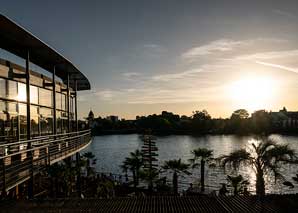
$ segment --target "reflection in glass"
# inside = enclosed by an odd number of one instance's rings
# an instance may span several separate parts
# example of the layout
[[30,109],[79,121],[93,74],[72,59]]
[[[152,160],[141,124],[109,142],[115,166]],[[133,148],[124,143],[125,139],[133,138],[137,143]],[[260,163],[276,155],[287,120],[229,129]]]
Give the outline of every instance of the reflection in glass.
[[60,133],[66,133],[68,130],[68,123],[67,114],[66,112],[58,111],[57,112],[57,132]]
[[61,93],[56,93],[56,109],[61,109],[61,100],[62,96],[61,98]]
[[39,89],[39,104],[45,106],[52,107],[52,91],[46,89],[40,88]]
[[17,82],[8,80],[7,82],[8,84],[8,98],[10,99],[14,99],[15,101],[18,97],[17,90]]
[[5,115],[6,109],[5,102],[1,101],[0,102],[0,142],[5,141],[5,123],[7,119],[6,113]]
[[18,132],[18,121],[17,108],[17,104],[15,103],[6,103],[6,109],[8,110],[4,111],[4,113],[6,116],[6,120],[4,124],[4,136],[6,137],[6,141],[15,141],[19,139],[17,138]]
[[31,119],[31,136],[34,137],[39,136],[39,126],[38,119],[39,121],[38,111],[38,107],[34,106],[31,105],[30,109],[31,115],[30,113]]
[[67,109],[66,95],[62,94],[62,98],[61,102],[62,106],[62,110],[66,111]]
[[26,139],[27,133],[27,115],[26,117],[27,113],[27,108],[26,104],[23,104],[19,103],[19,114],[20,130],[20,139]]
[[41,134],[43,135],[52,134],[53,130],[53,119],[52,114],[53,114],[51,109],[40,107],[40,124]]
[[6,80],[4,79],[0,79],[0,97],[2,98],[6,98]]
[[25,102],[27,97],[26,92],[26,85],[22,83],[19,83],[18,81],[18,91],[17,100],[19,101],[23,101]]
[[60,111],[56,111],[57,126],[57,133],[62,133],[62,127],[61,112]]
[[35,86],[30,86],[30,102],[36,104],[38,104],[38,88]]

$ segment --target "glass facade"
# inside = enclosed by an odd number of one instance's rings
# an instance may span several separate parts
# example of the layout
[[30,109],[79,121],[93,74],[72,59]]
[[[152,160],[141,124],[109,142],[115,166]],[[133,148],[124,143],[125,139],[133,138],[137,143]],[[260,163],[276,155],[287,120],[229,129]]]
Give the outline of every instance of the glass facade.
[[[27,139],[27,109],[26,84],[15,80],[10,80],[0,76],[0,142],[10,142]],[[45,135],[53,134],[54,123],[53,114],[53,92],[50,87],[45,88],[41,86],[34,85],[30,85],[30,114],[31,138],[33,138]],[[73,124],[74,116],[74,101],[73,96],[68,102],[66,93],[62,92],[59,92],[61,87],[57,85],[58,91],[56,91],[56,101],[57,133],[64,133],[68,132],[68,118],[67,105],[70,104],[70,131],[74,130]]]

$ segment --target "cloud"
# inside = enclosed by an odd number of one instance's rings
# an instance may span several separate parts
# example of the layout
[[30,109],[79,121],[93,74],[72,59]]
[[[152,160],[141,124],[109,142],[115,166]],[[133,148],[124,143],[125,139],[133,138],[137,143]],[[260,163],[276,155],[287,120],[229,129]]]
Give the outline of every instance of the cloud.
[[128,79],[132,79],[132,78],[140,76],[140,73],[132,72],[125,72],[127,73],[122,73],[123,76]]
[[150,43],[152,44],[146,44],[142,45],[139,51],[137,51],[138,57],[143,56],[147,58],[147,57],[152,58],[159,58],[167,52],[167,50],[164,46],[156,44]]
[[277,9],[273,9],[275,10],[272,10],[272,12],[279,15],[284,16],[288,18],[292,18],[290,19],[294,18],[298,18],[298,16],[294,14],[287,11]]
[[282,58],[297,57],[298,55],[298,49],[295,49],[291,50],[274,51],[262,52],[258,53],[243,55],[237,56],[233,59],[240,60],[258,60],[275,59]]
[[199,69],[201,68],[197,69],[193,69],[185,71],[178,73],[166,74],[156,75],[151,78],[155,81],[170,81],[176,79],[182,79],[184,78],[193,76],[198,73],[203,72],[203,69]]
[[199,57],[216,53],[221,52],[226,52],[234,50],[240,47],[243,47],[258,43],[258,42],[277,43],[286,42],[286,40],[274,38],[256,38],[258,39],[244,40],[237,40],[239,41],[228,39],[222,39],[216,40],[204,45],[192,48],[183,53],[182,54],[182,58],[187,59],[194,59]]
[[116,90],[104,89],[106,90],[99,91],[95,93],[96,95],[97,96],[102,100],[106,101],[111,100],[116,96],[118,92],[114,91]]
[[297,68],[293,68],[282,65],[270,63],[268,63],[260,61],[256,61],[257,64],[261,64],[262,65],[271,67],[276,68],[277,68],[288,71],[296,73],[298,73],[298,69]]
[[192,48],[188,50],[184,53],[182,55],[183,58],[189,59],[211,54],[215,52],[220,52],[231,51],[233,48],[242,44],[243,43],[239,41],[235,41],[227,39],[221,39],[219,40],[213,41],[208,44]]

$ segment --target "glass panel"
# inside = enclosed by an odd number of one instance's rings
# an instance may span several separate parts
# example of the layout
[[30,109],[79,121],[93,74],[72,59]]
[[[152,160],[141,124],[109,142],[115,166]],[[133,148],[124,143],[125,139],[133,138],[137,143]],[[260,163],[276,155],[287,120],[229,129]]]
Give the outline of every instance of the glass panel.
[[61,109],[65,111],[67,110],[66,106],[67,108],[66,103],[66,95],[62,94],[62,103],[61,101],[62,105],[62,108]]
[[4,79],[0,79],[0,97],[5,98],[6,98],[6,80]]
[[31,136],[34,137],[38,136],[39,134],[39,126],[38,119],[39,121],[38,111],[38,107],[36,106],[32,106],[32,104],[30,108],[31,116]]
[[61,109],[61,100],[62,96],[61,98],[61,93],[56,93],[56,109]]
[[36,104],[38,104],[38,88],[35,86],[30,86],[30,102]]
[[0,102],[0,142],[5,141],[5,125],[7,118],[6,113],[5,115],[6,109],[5,102],[1,101]]
[[26,139],[27,133],[27,105],[19,103],[19,112],[20,128],[20,138],[22,139]]
[[57,133],[62,133],[62,125],[61,112],[60,111],[56,111],[57,126]]
[[39,88],[39,103],[40,105],[52,107],[52,91],[41,88]]
[[44,108],[40,107],[40,124],[41,134],[44,135],[48,134],[52,134],[53,130],[53,125],[52,110],[47,108]]
[[17,90],[17,82],[7,80],[9,81],[7,81],[8,85],[8,98],[10,99],[14,99],[15,101],[18,97]]
[[4,101],[4,105],[6,105],[6,110],[5,107],[2,111],[4,120],[4,127],[3,125],[4,131],[3,135],[5,138],[5,142],[14,141],[18,140],[17,136],[18,124],[17,108],[17,104],[15,103],[5,103]]
[[7,104],[7,109],[8,113],[13,114],[17,114],[17,103],[9,102]]
[[72,112],[73,114],[74,110],[74,97],[71,97],[70,100],[70,112]]
[[68,131],[68,125],[67,114],[66,112],[58,111],[57,112],[57,126],[58,130],[57,128],[57,133],[67,133]]

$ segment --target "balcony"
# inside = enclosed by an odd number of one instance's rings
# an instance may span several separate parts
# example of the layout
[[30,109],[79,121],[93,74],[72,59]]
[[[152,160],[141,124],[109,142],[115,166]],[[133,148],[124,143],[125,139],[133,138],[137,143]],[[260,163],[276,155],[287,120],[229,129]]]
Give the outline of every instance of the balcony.
[[45,170],[48,166],[64,159],[80,151],[86,147],[91,143],[91,130],[85,130],[83,131],[61,134],[51,135],[30,140],[17,142],[0,144],[0,190],[7,191],[29,179],[33,176]]

